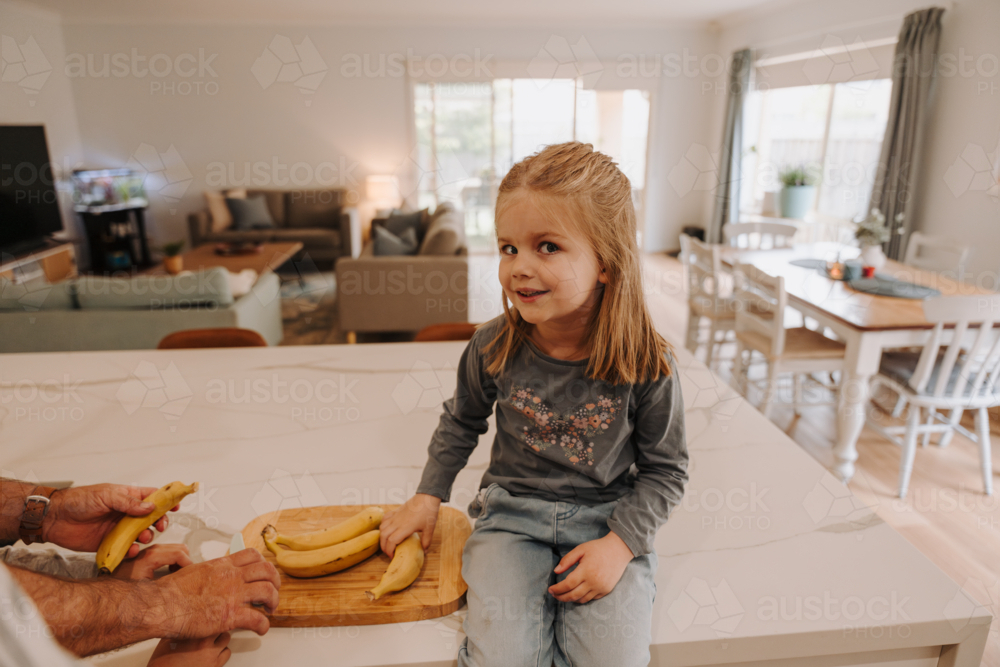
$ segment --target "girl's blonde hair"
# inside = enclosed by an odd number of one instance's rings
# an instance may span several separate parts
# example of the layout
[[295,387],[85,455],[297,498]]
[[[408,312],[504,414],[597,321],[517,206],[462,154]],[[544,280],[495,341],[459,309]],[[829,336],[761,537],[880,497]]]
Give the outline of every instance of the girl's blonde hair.
[[[519,192],[532,195],[543,208],[575,225],[590,243],[608,279],[588,324],[584,344],[590,351],[587,375],[614,385],[650,382],[672,373],[666,356],[672,348],[654,328],[643,295],[640,257],[636,240],[636,221],[630,182],[609,157],[580,142],[569,142],[550,146],[514,165],[500,184],[496,207],[496,220],[510,207]],[[494,339],[486,344],[487,372],[493,376],[501,375],[526,338],[530,324],[523,320],[503,297],[506,322]]]

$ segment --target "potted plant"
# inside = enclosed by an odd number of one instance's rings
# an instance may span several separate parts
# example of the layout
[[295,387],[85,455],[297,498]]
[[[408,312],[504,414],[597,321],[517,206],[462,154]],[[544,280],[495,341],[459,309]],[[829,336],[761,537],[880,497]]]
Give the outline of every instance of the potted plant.
[[816,192],[816,186],[819,181],[819,176],[815,169],[809,169],[801,167],[787,168],[780,172],[779,176],[782,186],[779,199],[781,217],[793,219],[802,219],[811,208]]
[[[882,250],[882,244],[889,240],[891,234],[889,229],[885,226],[885,215],[877,208],[873,208],[865,219],[858,223],[855,236],[861,247],[861,257],[865,266],[873,267],[876,271],[885,264],[886,258]],[[896,219],[902,220],[902,213]]]
[[167,272],[172,275],[176,275],[183,270],[183,258],[180,254],[185,242],[182,240],[163,245],[162,250],[164,254],[164,266]]

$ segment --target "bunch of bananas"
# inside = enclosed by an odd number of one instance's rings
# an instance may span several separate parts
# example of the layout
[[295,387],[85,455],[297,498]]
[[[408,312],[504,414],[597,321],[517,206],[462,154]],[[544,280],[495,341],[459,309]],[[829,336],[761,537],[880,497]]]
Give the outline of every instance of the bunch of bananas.
[[[292,536],[280,534],[274,526],[268,525],[261,531],[265,545],[275,556],[278,568],[288,575],[297,578],[319,577],[343,570],[365,560],[379,550],[380,526],[384,513],[380,507],[369,507],[349,519],[326,529]],[[365,593],[373,602],[388,593],[405,589],[418,577],[424,561],[424,553],[419,536],[415,534],[397,546],[393,559],[378,586]]]

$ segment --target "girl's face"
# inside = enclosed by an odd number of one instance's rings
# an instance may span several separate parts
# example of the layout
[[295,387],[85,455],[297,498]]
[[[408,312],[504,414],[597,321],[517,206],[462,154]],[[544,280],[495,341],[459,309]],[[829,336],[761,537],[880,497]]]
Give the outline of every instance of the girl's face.
[[580,317],[586,317],[597,301],[599,286],[607,283],[607,278],[590,244],[581,232],[551,221],[536,204],[530,195],[515,193],[516,199],[497,220],[497,231],[500,253],[499,279],[505,294],[526,322],[536,325],[543,323],[579,325]]

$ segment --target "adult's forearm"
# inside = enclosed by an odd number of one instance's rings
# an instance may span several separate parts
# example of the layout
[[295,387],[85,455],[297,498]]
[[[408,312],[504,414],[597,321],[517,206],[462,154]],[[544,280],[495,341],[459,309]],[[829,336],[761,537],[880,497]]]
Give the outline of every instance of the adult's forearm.
[[0,543],[13,543],[19,539],[19,532],[20,518],[23,512],[26,500],[35,486],[34,484],[26,483],[11,479],[0,477]]
[[152,581],[124,581],[108,577],[82,581],[46,575],[10,566],[10,571],[21,588],[32,598],[57,641],[68,650],[80,657],[84,657],[126,646],[147,639],[166,636],[167,604],[163,597],[162,588]]

